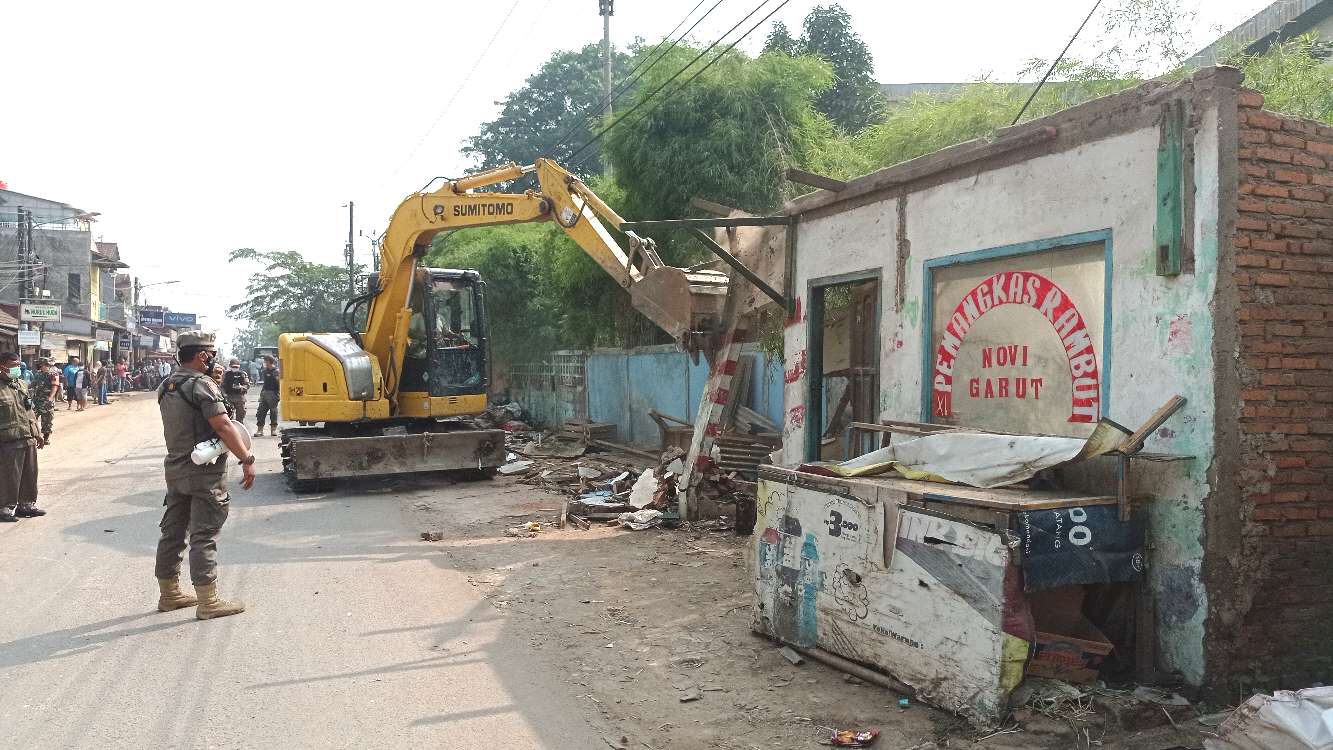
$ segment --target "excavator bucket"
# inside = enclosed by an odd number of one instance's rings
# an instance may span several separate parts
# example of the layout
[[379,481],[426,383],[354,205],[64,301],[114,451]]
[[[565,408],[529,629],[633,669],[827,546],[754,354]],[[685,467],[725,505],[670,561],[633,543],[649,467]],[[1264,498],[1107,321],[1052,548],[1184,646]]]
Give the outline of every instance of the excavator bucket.
[[629,288],[632,305],[670,335],[688,352],[695,357],[702,352],[710,361],[716,346],[717,333],[721,330],[721,320],[728,291],[728,278],[726,274],[710,270],[691,270],[668,266],[659,266],[647,270],[642,277]]

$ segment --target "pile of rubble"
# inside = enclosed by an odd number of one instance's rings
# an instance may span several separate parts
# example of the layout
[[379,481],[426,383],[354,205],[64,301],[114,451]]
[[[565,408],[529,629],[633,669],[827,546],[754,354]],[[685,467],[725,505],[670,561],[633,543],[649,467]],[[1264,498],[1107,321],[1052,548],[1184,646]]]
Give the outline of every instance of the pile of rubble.
[[568,497],[557,525],[571,524],[587,529],[596,521],[638,530],[664,525],[673,526],[678,523],[677,496],[678,479],[683,471],[684,450],[672,448],[658,455],[614,443],[603,438],[614,431],[614,426],[595,423],[571,422],[556,433],[532,432],[511,434],[507,442],[510,460],[499,468],[499,473]]

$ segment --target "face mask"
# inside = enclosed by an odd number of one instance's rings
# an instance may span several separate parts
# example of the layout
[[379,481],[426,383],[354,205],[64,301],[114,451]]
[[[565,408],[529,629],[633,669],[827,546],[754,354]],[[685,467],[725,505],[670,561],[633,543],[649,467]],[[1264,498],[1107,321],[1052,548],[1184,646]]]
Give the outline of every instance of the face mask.
[[17,366],[8,369],[7,373],[10,378],[16,380],[21,378],[21,367]]

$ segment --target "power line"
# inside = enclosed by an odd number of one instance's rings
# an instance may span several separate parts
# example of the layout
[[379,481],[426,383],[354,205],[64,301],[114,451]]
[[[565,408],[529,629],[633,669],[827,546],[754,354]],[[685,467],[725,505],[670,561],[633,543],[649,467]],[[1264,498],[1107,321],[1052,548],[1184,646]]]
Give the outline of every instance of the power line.
[[[667,55],[725,0],[718,1],[667,47],[660,52],[656,49],[642,58],[613,91],[607,102],[602,102],[595,116],[599,117],[606,113],[608,106],[615,103],[636,82]],[[578,129],[580,121],[589,116],[590,112],[585,110],[556,140],[555,151],[567,144],[567,140]],[[673,35],[706,0],[700,0],[654,48],[659,48],[670,39]],[[589,110],[599,105],[595,103]]]
[[1057,65],[1063,58],[1088,22],[1099,7],[1101,0],[1096,0],[1088,14],[1065,46],[1061,53],[1052,63],[1050,67],[1035,88],[1011,123],[1011,127],[1017,123],[1042,87],[1055,70]]
[[523,0],[514,0],[508,11],[497,26],[495,30],[480,54],[475,58],[473,64],[439,113],[426,131],[417,142],[403,161],[390,175],[390,179],[398,174],[411,160],[433,132],[435,128],[448,112],[452,105],[478,68],[482,61],[488,53],[513,14],[517,6]]
[[[623,122],[654,98],[659,92],[683,73],[696,61],[724,39],[737,28],[762,8],[769,0],[763,1],[693,60],[623,115],[611,123],[568,157],[572,160],[579,153],[600,140],[615,127]],[[669,93],[675,94],[681,91],[721,59],[770,18],[788,4],[791,0],[783,0],[765,16],[682,83]],[[581,166],[590,156],[577,164]],[[644,116],[651,113],[650,109]]]

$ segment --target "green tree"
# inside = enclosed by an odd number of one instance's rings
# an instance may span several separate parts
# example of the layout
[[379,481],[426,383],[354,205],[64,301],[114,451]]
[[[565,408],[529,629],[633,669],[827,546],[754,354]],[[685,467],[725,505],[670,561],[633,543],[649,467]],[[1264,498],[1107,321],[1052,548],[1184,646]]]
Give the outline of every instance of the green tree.
[[[660,97],[666,98],[646,105],[647,115],[626,120],[609,132],[605,147],[623,195],[623,215],[640,219],[677,218],[685,215],[690,197],[701,196],[753,212],[773,211],[781,203],[784,167],[805,164],[817,138],[829,134],[827,120],[814,109],[813,98],[832,84],[830,66],[815,58],[770,54],[754,59],[732,51],[683,89],[668,88]],[[645,78],[644,91],[649,92],[696,54],[695,50],[678,48]]]
[[873,59],[866,44],[853,30],[851,16],[837,3],[827,6],[816,6],[804,19],[802,37],[799,48],[802,54],[816,55],[831,65],[835,81],[834,85],[821,93],[816,102],[816,107],[847,132],[856,133],[875,121],[884,108],[885,99],[874,79]]
[[801,45],[799,40],[792,36],[787,26],[781,21],[775,21],[764,42],[763,53],[777,52],[791,56],[800,55]]
[[[474,159],[479,170],[511,163],[528,164],[536,157],[545,156],[563,163],[572,151],[592,137],[592,128],[599,123],[605,94],[602,78],[603,65],[600,44],[588,44],[578,51],[557,51],[524,84],[497,103],[501,109],[497,118],[482,125],[478,133],[468,139],[462,151]],[[613,50],[612,59],[612,81],[624,80],[628,71],[630,55]],[[599,156],[595,154],[589,168],[595,174],[602,170]]]
[[263,270],[252,275],[247,283],[246,300],[228,307],[228,314],[245,321],[261,332],[326,332],[343,331],[342,310],[347,291],[346,268],[309,262],[297,251],[260,251],[249,247],[231,251],[229,262],[258,262]]
[[1333,124],[1333,66],[1327,61],[1327,48],[1311,33],[1272,46],[1261,55],[1239,55],[1230,62],[1241,68],[1245,78],[1245,84],[1262,92],[1265,96],[1265,108],[1291,115],[1313,119]]

